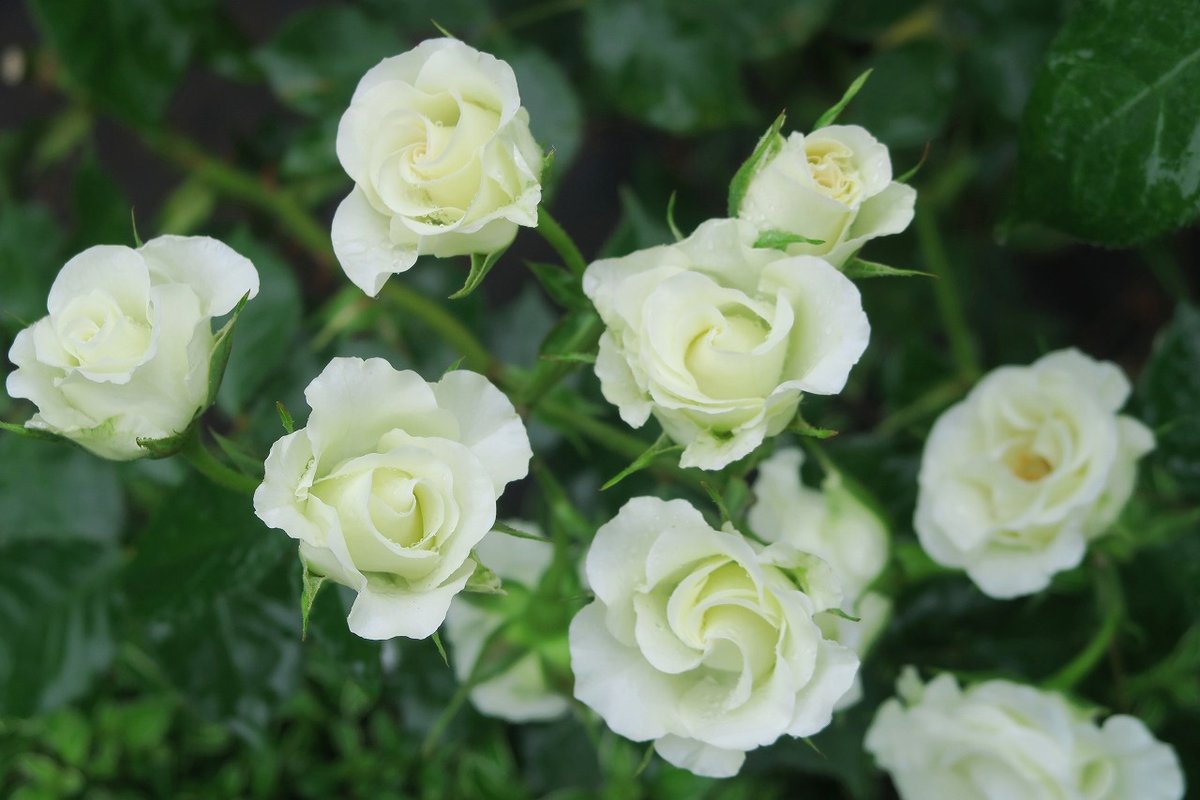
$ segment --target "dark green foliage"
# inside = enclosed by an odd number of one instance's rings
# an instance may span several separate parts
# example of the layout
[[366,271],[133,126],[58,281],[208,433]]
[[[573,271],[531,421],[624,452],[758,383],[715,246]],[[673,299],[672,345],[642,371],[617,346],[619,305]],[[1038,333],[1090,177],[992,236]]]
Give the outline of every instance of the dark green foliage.
[[1200,213],[1200,141],[1196,123],[1200,109],[1200,15],[1193,0],[1167,0],[1152,4],[1087,0],[1079,4],[1053,44],[1025,111],[1021,137],[1021,214],[1085,240],[1119,246],[1145,241],[1194,220]]

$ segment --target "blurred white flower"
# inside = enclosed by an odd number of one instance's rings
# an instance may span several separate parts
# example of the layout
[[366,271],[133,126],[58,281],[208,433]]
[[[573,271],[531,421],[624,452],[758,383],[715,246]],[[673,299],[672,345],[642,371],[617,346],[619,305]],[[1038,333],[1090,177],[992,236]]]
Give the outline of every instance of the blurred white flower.
[[311,411],[307,426],[276,441],[265,463],[265,479],[254,495],[255,512],[267,524],[300,541],[300,555],[311,571],[359,592],[348,617],[350,630],[366,639],[427,638],[442,624],[454,595],[464,588],[476,565],[470,554],[495,524],[496,501],[508,483],[526,476],[531,452],[526,430],[507,397],[481,375],[466,371],[450,372],[431,385],[413,371],[397,371],[382,359],[335,358],[304,392]]
[[[797,448],[782,448],[761,464],[753,488],[756,499],[748,514],[748,522],[753,531],[768,542],[781,542],[820,558],[829,565],[841,586],[843,599],[839,610],[859,621],[826,612],[817,618],[828,637],[850,648],[863,658],[891,616],[891,601],[881,593],[867,591],[887,563],[890,542],[886,525],[847,485],[840,473],[834,472],[827,474],[819,491],[803,485],[799,476],[804,454]],[[854,685],[838,704],[839,709],[854,705],[862,696],[861,679],[856,676]]]
[[149,455],[137,440],[161,440],[183,432],[208,402],[211,363],[215,342],[212,320],[230,312],[244,296],[256,296],[260,281],[252,263],[218,240],[205,237],[161,236],[136,249],[111,245],[92,246],[69,260],[56,277],[48,297],[48,315],[17,334],[8,356],[18,368],[7,377],[6,388],[11,397],[30,399],[39,410],[26,425],[59,434],[108,459],[127,460]]
[[1096,361],[1072,348],[1048,354],[1029,367],[1002,367],[990,372],[969,395],[938,418],[927,440],[921,464],[915,526],[924,549],[942,565],[965,568],[971,579],[989,596],[1004,598],[1037,592],[1047,585],[1054,573],[1079,565],[1089,541],[1107,530],[1133,492],[1137,460],[1154,447],[1152,432],[1137,420],[1117,413],[1131,392],[1129,382],[1114,363]]
[[925,686],[910,667],[898,682],[899,699],[889,699],[880,708],[866,736],[865,745],[881,767],[889,772],[903,800],[1026,798],[1042,800],[1182,800],[1185,782],[1175,750],[1155,738],[1141,721],[1126,715],[1110,716],[1101,727],[1089,714],[1069,704],[1062,695],[1007,681],[993,680],[961,690],[952,676],[944,673]]
[[[552,561],[554,549],[550,542],[540,542],[503,535],[489,535],[475,548],[479,560],[501,578],[506,597],[481,595],[475,603],[460,597],[454,600],[446,617],[445,634],[450,650],[456,678],[462,683],[467,682],[488,641],[509,619],[503,612],[508,607],[505,602],[514,596],[525,602],[538,585]],[[499,674],[474,686],[469,696],[471,703],[483,714],[519,723],[560,717],[569,710],[568,699],[550,688],[539,654],[531,650]],[[510,521],[512,527],[540,536],[537,526],[527,521]]]

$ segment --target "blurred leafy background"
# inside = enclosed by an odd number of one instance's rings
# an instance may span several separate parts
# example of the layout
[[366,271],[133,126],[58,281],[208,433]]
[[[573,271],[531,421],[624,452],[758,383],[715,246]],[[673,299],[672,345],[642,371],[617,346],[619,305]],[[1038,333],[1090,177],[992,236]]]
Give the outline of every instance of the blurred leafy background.
[[[94,243],[131,243],[131,208],[143,238],[168,232],[216,234],[256,262],[264,289],[244,314],[218,405],[207,420],[236,458],[260,459],[280,432],[274,401],[302,411],[301,389],[332,355],[381,355],[433,378],[463,354],[428,328],[428,315],[365,300],[328,256],[327,223],[349,184],[333,153],[337,121],[363,71],[436,32],[430,20],[512,63],[538,140],[556,150],[548,202],[589,258],[669,240],[664,208],[674,191],[683,228],[723,213],[727,180],[780,109],[802,131],[868,66],[875,73],[841,120],[866,126],[890,147],[899,172],[920,161],[918,219],[908,233],[874,245],[869,257],[939,277],[863,283],[874,340],[843,396],[805,402],[809,420],[841,430],[829,454],[879,499],[897,538],[886,585],[899,599],[897,619],[865,667],[867,699],[808,744],[789,740],[752,755],[739,778],[717,784],[656,763],[639,772],[645,748],[616,738],[584,713],[557,723],[512,727],[464,710],[443,719],[456,685],[431,642],[365,643],[345,631],[345,595],[324,591],[302,642],[297,602],[300,570],[291,541],[257,522],[245,498],[208,486],[175,459],[112,465],[81,452],[0,435],[0,794],[12,797],[730,798],[891,796],[860,745],[864,728],[903,664],[1038,681],[1058,675],[1112,618],[1116,626],[1082,673],[1066,681],[1087,702],[1139,715],[1179,750],[1193,785],[1200,785],[1200,414],[1200,312],[1196,308],[1200,199],[1200,17],[1192,0],[945,0],[528,0],[361,0],[357,3],[207,0],[9,0],[0,6],[0,342],[44,313],[46,291],[66,257]],[[1138,381],[1133,410],[1157,429],[1161,445],[1143,469],[1139,494],[1087,568],[1061,575],[1046,593],[1013,602],[989,601],[961,576],[930,569],[910,531],[920,448],[932,419],[985,369],[1070,345],[1118,363]],[[504,513],[593,529],[635,492],[686,492],[671,470],[640,474],[601,496],[596,489],[654,437],[622,430],[587,370],[577,370],[530,422],[536,451],[554,476],[507,499]],[[521,264],[553,255],[526,231],[479,292],[464,301],[442,301],[464,279],[462,263],[423,263],[403,278],[479,336],[500,362],[527,370],[569,338],[586,312],[560,310]],[[23,422],[31,409],[0,394],[0,419]],[[431,727],[449,722],[440,744],[421,749]],[[596,435],[574,436],[583,419]]]

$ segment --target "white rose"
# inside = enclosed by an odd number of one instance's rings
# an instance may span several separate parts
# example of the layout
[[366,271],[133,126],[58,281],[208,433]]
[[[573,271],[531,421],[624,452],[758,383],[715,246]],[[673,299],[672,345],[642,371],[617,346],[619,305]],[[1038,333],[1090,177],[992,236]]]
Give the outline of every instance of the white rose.
[[300,543],[300,554],[311,571],[359,592],[347,619],[351,631],[364,638],[427,637],[439,627],[455,594],[462,590],[476,566],[470,552],[494,526],[497,500],[507,483],[525,477],[532,452],[524,426],[508,399],[480,374],[454,370],[432,385],[412,371],[395,371],[384,359],[335,358],[306,389],[305,397],[312,410],[306,427],[277,440],[265,462],[265,479],[254,495],[255,513],[270,527],[281,529]]
[[928,438],[921,463],[915,525],[921,544],[933,559],[944,565],[965,568],[971,579],[989,596],[1005,598],[1036,592],[1048,585],[1053,573],[1079,565],[1089,540],[1105,532],[1133,492],[1137,459],[1153,448],[1153,434],[1138,420],[1116,413],[1129,396],[1130,384],[1115,364],[1093,360],[1075,349],[1053,352],[1027,367],[1003,367],[990,372],[964,400],[949,409],[936,422]]
[[753,248],[756,232],[737,220],[709,220],[683,241],[592,263],[584,274],[583,287],[606,325],[595,368],[606,400],[616,405],[624,422],[640,428],[652,412],[670,437],[685,446],[680,464],[715,470],[750,453],[764,438],[782,432],[794,415],[802,393],[835,394],[843,388],[850,370],[866,349],[870,328],[855,284],[823,260],[810,256],[789,257],[777,250]]
[[889,772],[903,800],[1026,798],[1042,800],[1180,800],[1184,794],[1183,775],[1174,749],[1154,739],[1142,722],[1130,716],[1112,716],[1099,728],[1091,715],[1069,704],[1061,695],[1006,681],[993,680],[962,690],[950,674],[942,674],[923,687],[911,667],[898,682],[899,699],[890,699],[881,706],[866,736],[865,745],[881,767]]
[[[867,590],[887,564],[890,541],[886,525],[847,485],[840,473],[829,472],[819,491],[803,485],[799,476],[804,454],[797,448],[782,448],[761,464],[753,488],[756,499],[748,514],[750,528],[768,542],[784,542],[802,552],[811,553],[826,562],[841,585],[843,596],[840,610],[858,621],[827,612],[820,614],[818,620],[827,636],[851,649],[863,658],[890,618],[892,602],[884,595]],[[861,680],[857,675],[854,685],[838,704],[837,709],[849,707],[862,698]]]
[[426,40],[408,52],[384,60],[364,74],[339,125],[336,144],[339,161],[356,186],[335,212],[331,241],[338,259],[350,280],[371,296],[376,295],[390,275],[410,269],[419,255],[450,256],[497,251],[511,242],[519,225],[536,227],[543,154],[530,133],[527,112],[522,106],[514,73],[508,64],[452,38]]
[[697,510],[685,501],[640,497],[627,502],[614,519],[599,529],[586,559],[586,575],[597,599],[579,612],[570,625],[570,650],[576,697],[597,712],[614,732],[636,741],[654,740],[657,752],[670,763],[704,776],[727,777],[739,771],[747,751],[773,742],[782,735],[810,736],[829,724],[834,706],[851,685],[859,664],[854,652],[825,638],[814,616],[841,601],[835,580],[824,562],[781,543],[758,549],[737,533],[712,529]]
[[[450,648],[456,677],[462,684],[468,680],[488,641],[500,627],[512,619],[505,612],[525,613],[532,592],[536,590],[553,557],[553,546],[549,543],[498,535],[486,537],[476,549],[478,559],[502,579],[505,596],[479,595],[476,603],[460,597],[455,599],[446,618],[445,635]],[[550,687],[539,652],[529,651],[500,673],[474,687],[469,696],[473,705],[483,714],[519,723],[560,717],[570,709],[567,699]],[[511,523],[513,527],[540,535],[533,523],[518,521]]]
[[916,191],[911,187],[892,180],[892,166],[888,149],[860,126],[829,125],[806,135],[794,131],[785,139],[779,136],[776,154],[764,163],[751,179],[737,213],[760,231],[780,231],[822,241],[819,245],[800,243],[789,245],[788,253],[818,255],[840,268],[870,239],[902,232],[913,219]]
[[108,459],[129,460],[150,454],[136,440],[160,440],[184,431],[207,403],[214,336],[211,319],[229,313],[245,295],[256,296],[260,282],[252,264],[223,243],[207,237],[162,236],[136,249],[111,245],[93,246],[69,260],[56,277],[48,296],[48,315],[17,334],[8,356],[18,368],[7,377],[6,388],[11,397],[28,399],[39,409],[26,426],[59,434]]

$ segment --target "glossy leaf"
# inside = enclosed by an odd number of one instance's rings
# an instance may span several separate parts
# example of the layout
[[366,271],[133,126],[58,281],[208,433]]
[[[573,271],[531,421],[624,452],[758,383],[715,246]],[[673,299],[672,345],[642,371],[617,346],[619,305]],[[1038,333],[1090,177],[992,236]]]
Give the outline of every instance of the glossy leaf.
[[1195,0],[1161,0],[1155,3],[1086,1],[1079,4],[1051,47],[1024,114],[1020,143],[1019,215],[1088,241],[1117,247],[1147,240],[1193,221],[1200,213],[1200,141],[1197,129],[1200,107],[1200,17]]

